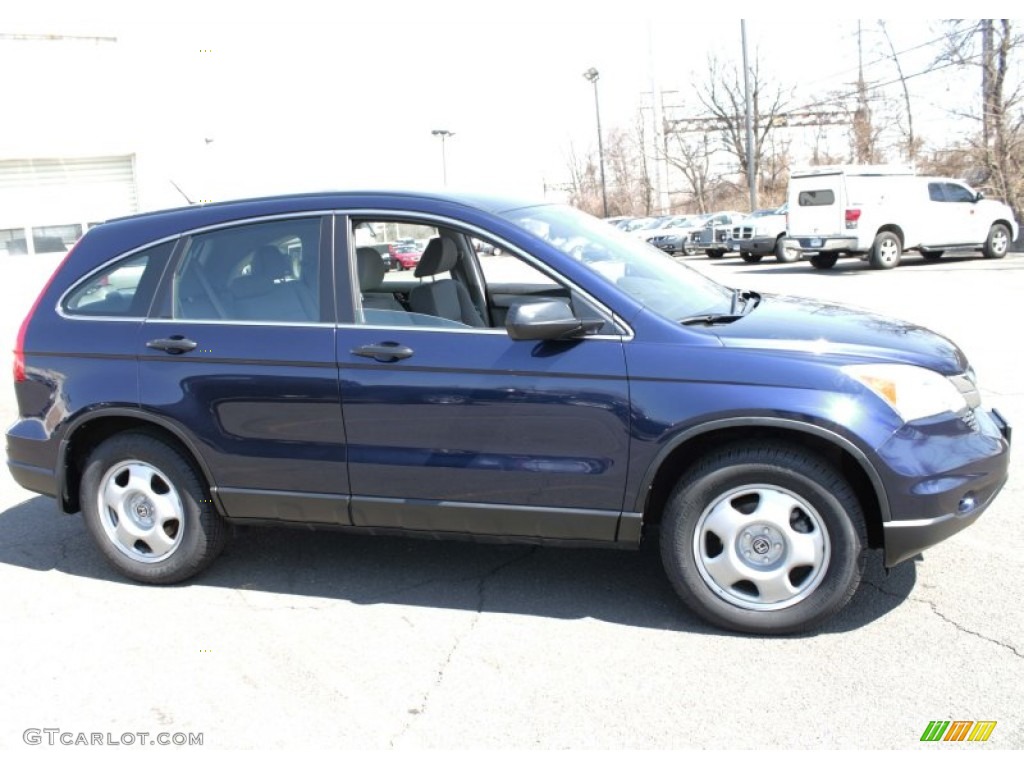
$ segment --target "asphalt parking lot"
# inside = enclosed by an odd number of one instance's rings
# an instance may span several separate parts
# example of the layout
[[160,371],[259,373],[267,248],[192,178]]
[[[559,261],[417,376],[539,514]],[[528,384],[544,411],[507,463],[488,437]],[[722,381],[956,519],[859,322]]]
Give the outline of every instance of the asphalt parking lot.
[[[863,586],[843,613],[814,635],[777,640],[736,636],[710,628],[684,611],[662,574],[656,548],[649,543],[639,553],[480,545],[270,529],[240,529],[218,561],[192,583],[166,588],[136,586],[110,571],[87,536],[80,516],[61,516],[52,501],[23,491],[4,471],[0,480],[0,691],[0,748],[21,746],[26,728],[76,733],[202,733],[203,745],[182,749],[304,747],[734,748],[785,747],[914,748],[930,720],[996,720],[988,743],[928,744],[929,749],[1023,748],[1021,681],[1024,677],[1024,615],[1019,604],[1024,572],[1024,459],[1018,446],[1007,488],[975,526],[887,574],[874,556]],[[879,273],[854,260],[822,273],[807,266],[687,257],[684,261],[723,282],[764,292],[793,293],[858,305],[923,324],[955,339],[972,359],[987,405],[997,407],[1017,429],[1024,429],[1024,253],[998,261],[950,256],[932,264],[910,255],[899,269]],[[0,335],[10,349],[20,321],[46,276],[38,265],[10,259],[0,289]],[[0,413],[8,424],[15,415],[12,387],[0,384]]]

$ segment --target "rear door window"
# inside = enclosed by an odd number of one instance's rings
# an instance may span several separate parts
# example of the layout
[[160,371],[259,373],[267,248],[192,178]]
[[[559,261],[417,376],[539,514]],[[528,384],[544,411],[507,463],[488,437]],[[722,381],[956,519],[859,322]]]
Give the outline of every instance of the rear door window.
[[300,323],[320,321],[319,254],[320,218],[308,218],[255,223],[203,233],[192,237],[173,277],[169,316],[175,319],[194,320]]

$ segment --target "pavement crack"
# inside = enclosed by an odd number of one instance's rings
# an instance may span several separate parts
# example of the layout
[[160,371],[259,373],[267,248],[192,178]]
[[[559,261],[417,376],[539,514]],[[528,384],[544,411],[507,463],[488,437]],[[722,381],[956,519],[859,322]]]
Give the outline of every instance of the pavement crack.
[[869,580],[863,580],[863,583],[871,586],[881,593],[901,600],[905,599],[928,606],[932,613],[961,632],[965,633],[994,644],[1010,652],[1018,658],[1024,659],[1024,654],[1013,645],[980,633],[965,626],[943,613],[933,601],[912,596],[906,596],[888,590]]
[[531,547],[526,552],[499,563],[473,579],[477,581],[477,600],[474,614],[471,621],[455,638],[445,658],[439,666],[432,684],[423,694],[419,706],[408,710],[409,715],[399,733],[389,740],[391,748],[410,730],[416,718],[427,713],[432,694],[442,685],[448,668],[463,642],[475,629],[483,612],[486,602],[488,583],[501,572],[532,557],[537,551],[538,547]]

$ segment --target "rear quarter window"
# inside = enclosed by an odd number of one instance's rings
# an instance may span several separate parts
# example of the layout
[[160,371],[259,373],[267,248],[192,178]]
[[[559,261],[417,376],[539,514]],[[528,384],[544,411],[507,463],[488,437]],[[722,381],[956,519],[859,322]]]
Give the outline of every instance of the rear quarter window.
[[118,260],[86,279],[70,291],[62,303],[62,309],[65,314],[73,316],[94,316],[137,318],[145,317],[163,265],[173,249],[173,241],[157,245]]
[[805,190],[800,192],[798,196],[798,206],[827,206],[835,203],[835,198],[834,191],[830,189],[824,189],[822,190]]

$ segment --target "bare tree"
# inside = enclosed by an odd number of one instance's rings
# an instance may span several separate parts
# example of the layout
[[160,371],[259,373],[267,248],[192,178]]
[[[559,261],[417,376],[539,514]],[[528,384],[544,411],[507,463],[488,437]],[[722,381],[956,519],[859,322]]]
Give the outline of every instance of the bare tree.
[[713,178],[711,172],[713,155],[716,153],[710,133],[703,132],[699,134],[687,133],[672,133],[671,152],[666,155],[667,162],[682,174],[694,205],[699,213],[710,212],[711,200],[710,194],[717,179]]
[[[735,65],[727,69],[713,56],[708,59],[708,77],[702,87],[697,90],[697,97],[704,108],[715,117],[725,149],[735,157],[741,173],[746,177],[748,165],[748,158],[746,142],[745,99],[742,71]],[[751,103],[754,138],[754,174],[759,180],[767,141],[786,106],[786,101],[781,86],[770,84],[762,73],[760,55],[755,53],[750,73]]]
[[897,71],[904,97],[906,120],[906,130],[904,134],[906,142],[904,152],[907,160],[911,162],[915,160],[920,149],[918,140],[915,136],[913,122],[913,113],[909,89],[905,75],[897,52],[883,20],[879,20],[879,25],[890,52],[890,56]]
[[[998,195],[1012,208],[1019,220],[1024,209],[1024,93],[1021,82],[1011,82],[1010,74],[1024,47],[1024,41],[1009,19],[984,19],[972,22],[955,21],[950,23],[947,35],[947,49],[943,56],[944,60],[966,66],[979,66],[982,74],[981,111],[973,115],[981,124],[980,136],[974,145],[984,172],[978,182],[993,187]],[[981,37],[980,53],[976,48]]]

